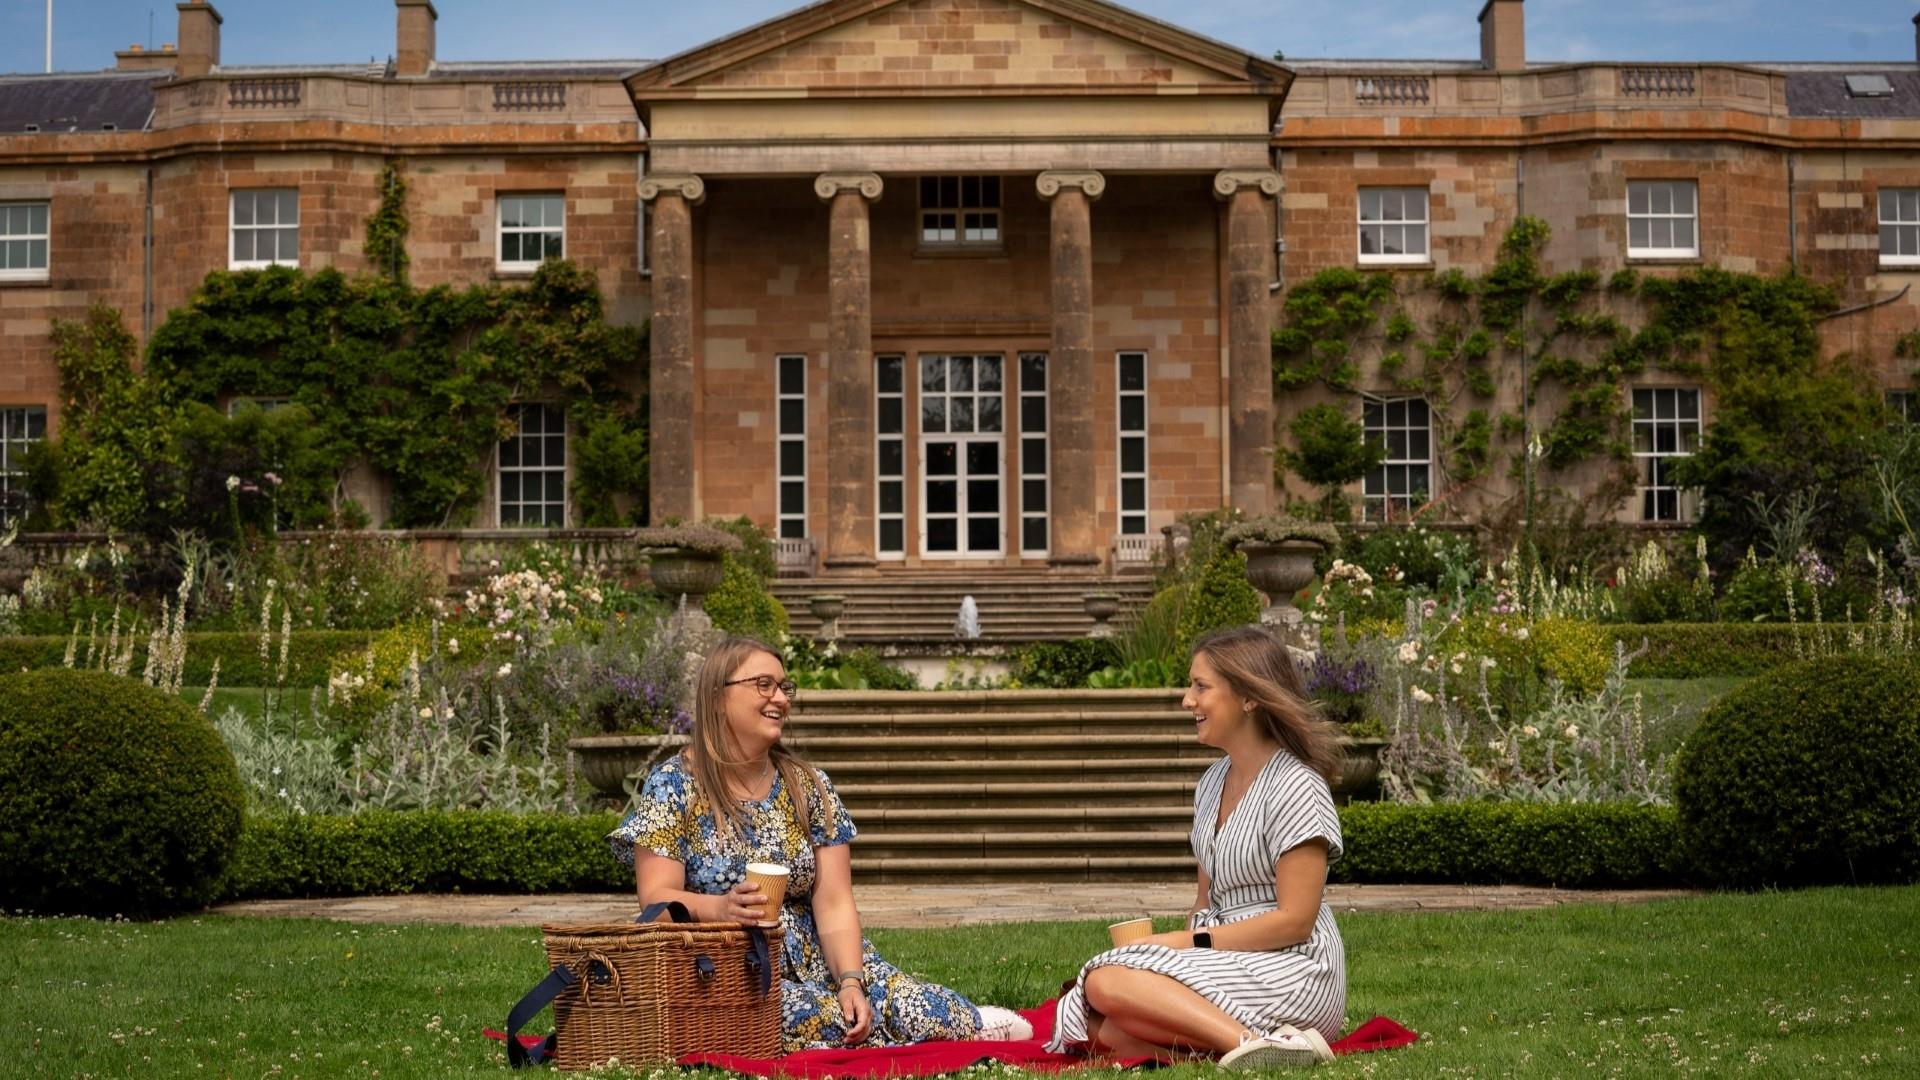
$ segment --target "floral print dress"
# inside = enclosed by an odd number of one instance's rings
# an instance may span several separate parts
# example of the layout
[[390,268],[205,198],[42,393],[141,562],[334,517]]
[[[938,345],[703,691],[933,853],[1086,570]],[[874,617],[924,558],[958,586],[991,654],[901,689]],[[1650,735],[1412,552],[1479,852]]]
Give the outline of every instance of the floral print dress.
[[[766,799],[742,801],[746,819],[743,837],[730,841],[717,829],[711,805],[680,756],[656,766],[643,785],[636,809],[607,837],[616,857],[631,866],[636,846],[683,864],[687,891],[713,895],[724,894],[744,879],[747,862],[768,862],[786,865],[791,873],[780,917],[784,939],[782,1004],[785,1051],[841,1046],[845,1032],[835,981],[822,948],[812,904],[817,872],[814,848],[849,844],[858,833],[840,798],[823,773],[818,773],[821,793],[808,793],[808,826],[803,834],[789,793],[778,773]],[[874,1015],[872,1030],[863,1045],[882,1046],[973,1038],[982,1026],[977,1008],[954,990],[915,978],[886,962],[863,936],[863,965]]]

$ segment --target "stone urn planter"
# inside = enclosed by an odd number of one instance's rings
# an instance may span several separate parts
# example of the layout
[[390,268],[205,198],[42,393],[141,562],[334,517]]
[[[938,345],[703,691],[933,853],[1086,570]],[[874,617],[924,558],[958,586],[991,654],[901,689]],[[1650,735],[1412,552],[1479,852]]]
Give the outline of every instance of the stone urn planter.
[[1261,625],[1285,629],[1291,638],[1297,636],[1304,621],[1304,616],[1293,603],[1293,597],[1315,579],[1314,560],[1324,548],[1317,542],[1295,540],[1278,543],[1248,542],[1240,545],[1239,550],[1247,558],[1247,576],[1252,585],[1267,595],[1268,605],[1261,615]]
[[839,620],[843,615],[845,607],[845,599],[843,595],[824,594],[811,596],[809,600],[809,610],[821,623],[821,638],[829,642],[837,640],[840,636]]
[[1331,788],[1337,802],[1344,804],[1356,795],[1370,792],[1376,784],[1382,768],[1380,757],[1389,740],[1375,737],[1343,737],[1341,743],[1345,758],[1342,774]]
[[712,624],[704,609],[704,596],[720,586],[724,576],[723,557],[717,554],[680,549],[673,549],[655,553],[650,562],[650,575],[654,586],[678,605],[683,605],[690,622],[697,631],[709,628]]
[[1083,595],[1083,605],[1085,613],[1095,622],[1089,636],[1096,639],[1112,638],[1116,632],[1109,622],[1119,611],[1120,597],[1117,593],[1107,592],[1094,592]]
[[581,775],[602,795],[623,799],[627,797],[625,782],[629,776],[643,776],[659,761],[688,744],[690,736],[681,734],[591,736],[572,739],[566,745],[576,758]]

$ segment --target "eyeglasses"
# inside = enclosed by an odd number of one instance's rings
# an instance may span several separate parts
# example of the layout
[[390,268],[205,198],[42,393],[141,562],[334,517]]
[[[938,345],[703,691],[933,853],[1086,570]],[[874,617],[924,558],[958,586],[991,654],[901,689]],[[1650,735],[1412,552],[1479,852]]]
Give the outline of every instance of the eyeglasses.
[[751,684],[763,699],[771,699],[776,688],[791,700],[796,697],[798,687],[791,678],[778,680],[768,674],[752,677],[726,681],[720,684],[724,687],[743,684]]

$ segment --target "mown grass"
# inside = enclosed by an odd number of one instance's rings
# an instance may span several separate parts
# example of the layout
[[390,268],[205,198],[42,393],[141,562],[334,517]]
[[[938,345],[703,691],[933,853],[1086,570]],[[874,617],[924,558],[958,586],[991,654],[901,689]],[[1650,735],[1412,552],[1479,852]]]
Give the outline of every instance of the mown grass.
[[[1319,1071],[1326,1077],[1912,1076],[1920,1062],[1919,887],[1711,897],[1631,906],[1585,906],[1521,913],[1343,915],[1350,968],[1349,1023],[1388,1014],[1424,1034],[1415,1048],[1342,1060]],[[542,972],[539,936],[535,931],[199,917],[148,925],[41,919],[0,919],[0,986],[5,988],[6,1076],[421,1078],[504,1069],[500,1047],[480,1036]],[[1027,1005],[1050,997],[1104,937],[1099,923],[1056,923],[930,931],[877,931],[872,936],[890,958],[990,1003]],[[1186,1066],[1158,1076],[1211,1077],[1213,1066]]]
[[1661,755],[1675,752],[1693,730],[1706,707],[1723,695],[1750,680],[1750,675],[1683,679],[1628,679],[1627,690],[1641,694],[1644,715],[1652,719],[1647,731],[1648,747],[1652,754]]

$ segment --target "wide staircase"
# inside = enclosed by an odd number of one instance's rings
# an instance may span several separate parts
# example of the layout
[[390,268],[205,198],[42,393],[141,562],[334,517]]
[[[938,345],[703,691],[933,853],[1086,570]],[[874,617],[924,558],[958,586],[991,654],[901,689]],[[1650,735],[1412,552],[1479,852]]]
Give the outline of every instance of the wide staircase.
[[1169,880],[1194,873],[1188,840],[1195,783],[1219,754],[1195,741],[1191,714],[1179,708],[1180,691],[802,692],[788,725],[786,743],[830,774],[860,829],[853,865],[860,880],[944,882]]
[[845,609],[839,620],[840,639],[857,644],[952,639],[963,597],[973,596],[978,610],[983,642],[1020,642],[1084,638],[1096,625],[1084,609],[1084,596],[1091,592],[1112,592],[1120,596],[1120,611],[1111,622],[1121,624],[1152,598],[1153,584],[1150,574],[1111,576],[995,568],[978,571],[908,571],[896,573],[835,574],[777,580],[771,590],[787,610],[793,632],[817,637],[822,627],[809,608],[812,596],[827,594],[845,596]]

